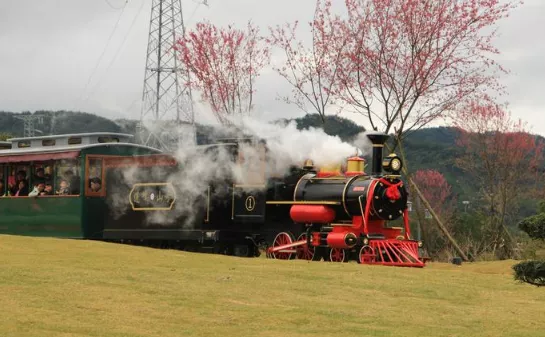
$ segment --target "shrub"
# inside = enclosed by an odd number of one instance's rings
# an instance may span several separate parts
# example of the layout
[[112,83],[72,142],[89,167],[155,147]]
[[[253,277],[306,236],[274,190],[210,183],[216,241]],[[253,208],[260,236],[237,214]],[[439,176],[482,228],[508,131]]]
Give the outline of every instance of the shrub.
[[536,239],[545,239],[545,213],[541,213],[536,215],[523,219],[518,225],[520,229],[528,234],[531,238]]
[[545,286],[545,261],[527,261],[519,263],[513,266],[513,269],[515,273],[515,280],[516,280],[538,286]]

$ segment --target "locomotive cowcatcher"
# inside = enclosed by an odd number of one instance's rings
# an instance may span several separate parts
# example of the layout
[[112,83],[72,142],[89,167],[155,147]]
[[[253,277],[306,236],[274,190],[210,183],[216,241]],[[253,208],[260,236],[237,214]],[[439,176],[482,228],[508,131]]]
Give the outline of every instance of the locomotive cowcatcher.
[[[370,175],[364,173],[364,160],[357,156],[347,159],[346,171],[340,166],[315,168],[308,162],[302,167],[292,169],[289,174],[273,177],[267,173],[268,154],[265,142],[252,140],[244,141],[238,139],[205,146],[182,160],[166,155],[155,155],[105,158],[106,202],[108,208],[104,220],[103,239],[135,243],[150,243],[194,251],[208,251],[238,256],[258,256],[264,249],[268,258],[319,260],[338,262],[357,261],[364,264],[423,267],[424,262],[418,253],[422,243],[412,239],[409,224],[407,205],[408,194],[400,175],[402,160],[394,154],[382,158],[383,148],[388,136],[381,133],[368,133],[368,137],[374,145]],[[204,154],[219,164],[211,180],[195,173],[195,163]],[[257,150],[258,156],[246,159],[241,148],[249,145]],[[227,161],[233,163],[245,173],[237,177],[230,173],[229,165],[219,165]],[[402,220],[403,227],[396,227],[389,225],[396,220]]]

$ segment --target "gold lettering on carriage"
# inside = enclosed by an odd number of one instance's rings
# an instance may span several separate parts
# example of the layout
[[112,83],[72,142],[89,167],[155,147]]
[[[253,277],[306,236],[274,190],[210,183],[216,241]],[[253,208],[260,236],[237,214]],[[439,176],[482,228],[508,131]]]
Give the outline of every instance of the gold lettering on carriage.
[[171,183],[166,183],[161,182],[157,183],[135,183],[129,194],[129,201],[133,210],[136,211],[148,211],[171,210],[176,199],[176,191]]

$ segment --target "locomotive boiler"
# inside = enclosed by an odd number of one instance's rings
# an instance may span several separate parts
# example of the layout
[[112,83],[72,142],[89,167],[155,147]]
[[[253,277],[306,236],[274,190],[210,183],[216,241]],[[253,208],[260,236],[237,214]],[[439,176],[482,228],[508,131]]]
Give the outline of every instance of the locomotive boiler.
[[[417,252],[422,243],[411,238],[407,208],[408,192],[401,178],[402,161],[397,155],[392,154],[383,158],[383,149],[388,136],[381,133],[368,133],[368,137],[373,145],[373,154],[370,174],[364,173],[364,160],[356,156],[348,159],[345,172],[338,167],[323,167],[315,171],[308,165],[295,182],[278,182],[273,195],[267,202],[269,207],[268,212],[289,213],[289,219],[293,223],[277,234],[267,249],[267,257],[279,259],[290,259],[296,257],[305,259],[344,262],[354,259],[361,263],[421,267],[425,265]],[[300,233],[296,239],[292,232]],[[401,226],[391,225],[401,221]],[[271,207],[278,208],[272,211]]]

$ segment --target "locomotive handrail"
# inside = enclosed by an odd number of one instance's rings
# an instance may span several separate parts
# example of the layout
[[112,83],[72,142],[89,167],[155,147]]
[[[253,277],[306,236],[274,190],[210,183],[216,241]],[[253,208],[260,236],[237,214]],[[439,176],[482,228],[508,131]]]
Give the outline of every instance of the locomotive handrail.
[[362,217],[363,222],[364,226],[364,234],[367,235],[367,226],[365,217],[365,213],[364,213],[362,204],[361,200],[362,196],[361,194],[358,198],[358,200]]
[[368,219],[371,205],[375,188],[378,181],[379,180],[373,180],[371,183],[367,192],[367,196],[365,212],[363,209],[363,206],[361,200],[362,195],[359,196],[358,199],[360,207],[360,210],[362,214],[364,228],[363,230],[365,235],[368,235]]

